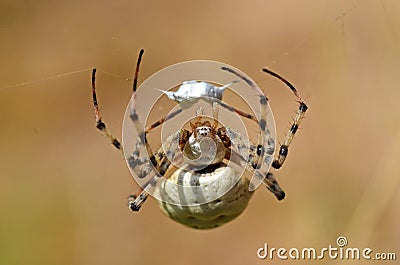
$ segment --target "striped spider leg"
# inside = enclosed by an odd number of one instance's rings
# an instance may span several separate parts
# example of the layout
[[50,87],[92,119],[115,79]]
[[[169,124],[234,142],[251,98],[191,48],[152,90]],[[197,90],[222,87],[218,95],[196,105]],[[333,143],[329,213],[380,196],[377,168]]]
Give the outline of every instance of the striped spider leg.
[[[248,118],[255,121],[259,127],[259,134],[257,146],[251,145],[250,146],[254,151],[250,150],[250,154],[248,154],[248,157],[244,156],[245,161],[249,161],[254,170],[255,170],[256,174],[252,174],[257,178],[252,179],[252,189],[257,188],[258,184],[265,183],[264,179],[268,176],[268,170],[271,163],[263,163],[264,157],[269,157],[269,154],[265,154],[265,146],[271,145],[275,145],[274,139],[272,138],[267,125],[267,115],[268,99],[263,93],[253,82],[243,75],[235,70],[227,67],[221,67],[221,69],[235,75],[247,83],[251,87],[255,90],[259,97],[261,109],[260,118],[258,118],[252,115],[244,113],[242,114],[235,110],[239,114],[244,117]],[[258,175],[260,171],[263,172],[263,176]],[[230,135],[236,138],[239,136],[237,135]]]
[[166,154],[162,146],[158,150],[153,156],[156,166],[153,166],[151,159],[146,156],[146,154],[141,153],[142,151],[147,152],[146,150],[143,150],[142,142],[138,140],[137,144],[132,156],[128,158],[129,166],[140,179],[146,177],[151,179],[143,185],[144,188],[133,194],[128,197],[128,206],[131,211],[139,211],[141,207],[146,200],[148,195],[161,177],[164,177],[167,171],[171,169],[171,157],[175,157],[175,150],[177,150],[179,143],[185,136],[184,132],[182,131],[170,135],[166,140],[169,144],[166,149]]
[[[171,113],[152,124],[144,130],[142,124],[139,122],[139,118],[135,108],[136,102],[136,97],[137,83],[140,64],[144,50],[142,49],[139,54],[136,67],[133,85],[133,96],[131,101],[130,118],[133,123],[139,137],[139,140],[134,151],[132,156],[128,157],[128,163],[131,169],[136,172],[139,178],[147,177],[151,177],[147,183],[135,193],[128,197],[128,206],[131,211],[138,211],[146,200],[150,191],[155,185],[160,178],[164,176],[171,164],[171,162],[165,154],[162,147],[154,154],[147,140],[147,133],[182,112],[182,108]],[[146,147],[147,155],[149,156],[148,160],[145,158],[141,158],[139,149],[142,144]],[[180,134],[175,134],[170,137],[175,137],[175,141],[171,140],[171,144],[176,143],[176,136],[180,137]],[[147,166],[151,163],[151,168]],[[140,172],[136,171],[140,170]]]
[[253,157],[257,155],[257,146],[251,143],[247,138],[236,132],[230,128],[226,128],[225,131],[231,142],[230,147],[230,155],[232,162],[233,162],[244,167],[253,175],[265,185],[275,196],[278,200],[282,200],[285,196],[285,192],[281,188],[272,173],[268,172],[269,166],[272,161],[271,157],[274,153],[275,143],[273,138],[268,134],[267,135],[268,138],[267,143],[264,147],[266,151],[264,156],[259,156],[267,166],[263,166],[257,169],[257,165],[253,161]]
[[[285,192],[281,188],[271,172],[268,171],[272,161],[271,156],[273,155],[275,146],[275,141],[270,132],[266,124],[267,114],[267,100],[264,95],[259,96],[262,109],[261,113],[260,122],[256,119],[255,119],[259,124],[260,128],[260,139],[263,144],[254,145],[245,137],[230,128],[224,128],[223,134],[226,134],[230,140],[230,153],[231,159],[234,163],[239,164],[246,168],[258,181],[262,181],[262,184],[266,186],[275,196],[278,200],[282,200],[285,196]],[[231,70],[253,87],[255,87],[252,82],[235,71],[228,68],[224,68],[229,71]],[[256,187],[251,188],[255,189]]]
[[[120,153],[124,156],[123,148],[120,141],[114,136],[112,134],[108,129],[102,119],[100,113],[98,105],[96,90],[96,86],[95,82],[96,78],[96,70],[95,67],[92,71],[92,87],[93,101],[95,113],[96,123],[96,128],[99,129],[102,133],[104,135],[108,138],[115,148],[116,148],[122,152]],[[135,155],[134,153],[129,159],[131,160],[134,159]],[[135,84],[134,82],[134,86],[135,88]],[[145,200],[146,198],[142,199]]]
[[96,90],[96,86],[95,82],[96,78],[96,69],[93,69],[92,72],[92,79],[91,77],[92,83],[92,96],[95,114],[96,124],[96,128],[101,131],[103,135],[105,135],[110,141],[114,147],[121,151],[122,155],[123,153],[122,146],[120,141],[115,137],[112,134],[108,129],[102,119],[101,116],[98,105]]
[[[285,138],[284,143],[280,145],[279,152],[276,159],[272,163],[272,167],[276,169],[281,168],[286,159],[288,153],[289,147],[299,127],[300,122],[304,117],[306,110],[307,112],[308,107],[304,101],[300,96],[296,88],[288,81],[284,78],[278,74],[268,69],[264,68],[263,71],[278,79],[287,85],[298,99],[299,107],[290,129],[288,133]],[[248,79],[236,71],[232,69],[226,67],[222,67],[222,70],[225,70],[239,77],[252,87],[255,88],[254,84]],[[261,97],[260,102],[262,106],[266,105],[268,101],[265,97]],[[266,120],[260,119],[260,128],[262,133],[262,129],[267,127],[263,124]],[[262,118],[265,111],[263,107],[261,116]],[[259,145],[261,141],[261,137],[260,136]],[[261,156],[258,153],[257,151],[257,156]],[[262,161],[259,158],[258,161]]]
[[[156,122],[150,126],[144,131],[139,128],[141,128],[135,108],[135,104],[134,99],[132,102],[130,118],[134,124],[140,139],[140,143],[146,147],[146,150],[149,155],[149,161],[138,158],[138,147],[133,153],[128,159],[131,166],[136,164],[142,166],[150,161],[160,175],[162,175],[165,170],[169,165],[165,158],[157,160],[153,154],[152,150],[147,140],[146,133],[164,122],[180,113],[183,110],[178,110],[170,114],[161,120]],[[92,96],[95,114],[96,124],[96,128],[102,132],[110,141],[114,147],[118,149],[124,156],[123,148],[120,141],[110,132],[103,121],[99,109],[96,90],[96,71],[95,67],[92,71]],[[135,94],[137,87],[139,69],[144,50],[142,49],[139,54],[136,67],[133,84],[133,96],[135,100]],[[137,202],[138,208],[146,200],[147,194],[141,189],[133,195],[129,196],[129,198],[137,198]],[[148,168],[142,167],[140,176],[149,174],[152,171]],[[154,184],[156,176],[147,184]],[[158,157],[162,157],[162,154],[159,150],[156,154]],[[130,208],[134,209],[136,205],[129,204]],[[137,144],[137,147],[141,146]]]
[[308,107],[304,101],[299,95],[298,91],[296,89],[291,83],[281,76],[275,73],[268,69],[264,68],[263,71],[277,78],[287,85],[298,99],[299,107],[288,133],[285,138],[284,142],[280,146],[279,152],[277,158],[272,162],[272,167],[276,169],[280,169],[285,161],[288,153],[289,147],[294,137],[294,136],[298,129],[301,121],[304,117],[306,111],[307,111]]
[[[102,119],[101,116],[98,105],[97,95],[96,90],[96,68],[93,68],[92,71],[91,83],[92,85],[92,98],[94,107],[96,123],[96,128],[101,131],[103,135],[104,135],[110,140],[114,147],[121,151],[122,155],[123,153],[124,155],[122,146],[120,141],[114,136],[112,134],[108,129]],[[139,54],[136,67],[134,80],[133,85],[133,92],[137,91],[136,90],[138,77],[139,68],[142,56],[144,52],[143,48]]]

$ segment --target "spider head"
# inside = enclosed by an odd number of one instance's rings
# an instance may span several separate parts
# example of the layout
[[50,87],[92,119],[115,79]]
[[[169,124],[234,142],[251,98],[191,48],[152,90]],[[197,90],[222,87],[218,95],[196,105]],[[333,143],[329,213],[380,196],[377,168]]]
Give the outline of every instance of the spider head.
[[215,137],[216,133],[217,122],[212,126],[210,122],[211,121],[206,121],[202,122],[199,118],[196,118],[196,121],[193,123],[190,122],[191,129],[192,133],[192,135],[196,138],[213,137],[211,138]]
[[216,133],[216,128],[219,123],[215,119],[213,125],[209,120],[202,121],[202,117],[198,116],[190,123],[191,131],[189,138],[185,144],[183,149],[183,153],[187,163],[193,166],[199,167],[205,167],[212,164],[220,163],[224,159],[225,153],[225,147],[223,143]]

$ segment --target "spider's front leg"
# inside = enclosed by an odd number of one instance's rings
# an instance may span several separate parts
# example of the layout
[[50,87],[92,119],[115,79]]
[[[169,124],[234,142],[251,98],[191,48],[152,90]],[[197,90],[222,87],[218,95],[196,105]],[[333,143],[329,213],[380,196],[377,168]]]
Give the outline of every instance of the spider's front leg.
[[264,151],[263,146],[265,139],[266,135],[265,134],[267,129],[267,120],[266,122],[267,115],[268,99],[258,87],[250,80],[237,71],[228,67],[221,67],[221,70],[226,71],[230,73],[235,75],[241,79],[246,83],[258,94],[260,103],[260,111],[261,111],[259,119],[251,114],[238,110],[232,107],[222,103],[222,107],[223,106],[229,110],[234,111],[238,114],[244,117],[254,121],[258,124],[260,129],[258,141],[257,149],[258,156],[254,156],[253,159],[258,159],[253,161],[253,163],[256,163],[258,168],[260,167],[262,162],[259,158],[263,156]]
[[[92,88],[93,102],[95,114],[96,122],[96,128],[100,130],[110,141],[116,149],[117,148],[124,156],[123,148],[120,141],[115,137],[111,133],[106,126],[101,117],[98,105],[96,89],[96,69],[93,69],[92,74]],[[145,193],[143,193],[143,189],[141,189],[135,194],[129,196],[129,202],[134,198],[139,201],[138,205],[143,204],[147,197]],[[128,158],[129,163],[135,164],[138,166],[144,166],[142,165],[149,162],[138,157],[135,150],[134,154]],[[141,174],[140,172],[139,177],[148,173],[145,169],[141,169]],[[136,90],[137,77],[135,74],[134,91]],[[130,204],[130,209],[134,209],[136,206]],[[147,140],[143,141],[148,145]],[[151,151],[150,147],[148,146],[149,151]]]
[[288,153],[290,143],[292,142],[293,138],[299,127],[300,122],[304,117],[306,110],[307,112],[308,106],[303,102],[299,102],[299,108],[289,131],[286,136],[284,141],[283,144],[281,144],[277,158],[273,161],[272,166],[272,167],[276,169],[280,169],[285,161]]
[[283,144],[281,144],[277,158],[272,162],[272,167],[276,169],[280,169],[285,161],[289,150],[289,147],[294,137],[294,136],[298,129],[301,121],[304,117],[306,111],[307,111],[308,107],[299,95],[297,89],[288,81],[284,78],[278,74],[268,69],[264,68],[263,71],[277,78],[287,85],[291,89],[293,93],[298,99],[299,107],[290,129],[284,140]]
[[123,153],[122,146],[119,140],[115,137],[112,134],[108,129],[102,119],[100,113],[98,105],[96,89],[96,70],[95,67],[92,71],[92,79],[91,77],[92,85],[92,99],[95,113],[96,123],[96,128],[104,135],[108,138],[114,147],[121,151],[122,155]]

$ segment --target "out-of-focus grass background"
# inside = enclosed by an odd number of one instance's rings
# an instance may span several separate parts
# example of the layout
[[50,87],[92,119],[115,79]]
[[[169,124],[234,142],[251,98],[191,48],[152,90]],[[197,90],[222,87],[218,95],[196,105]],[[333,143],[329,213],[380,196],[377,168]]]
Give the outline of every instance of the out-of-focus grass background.
[[[342,1],[116,1],[21,1],[1,0],[0,5],[0,233],[0,264],[261,264],[266,263],[283,264],[289,261],[258,260],[256,251],[266,243],[271,247],[299,248],[336,246],[336,238],[341,235],[346,236],[350,247],[369,247],[378,252],[399,252],[400,195],[399,188],[400,166],[400,85],[400,2],[390,0]],[[254,78],[267,94],[277,122],[278,136],[281,142],[296,107],[295,99],[282,84],[259,71],[266,66],[284,75],[297,86],[310,105],[310,110],[295,139],[285,167],[275,174],[287,193],[287,198],[280,203],[264,188],[257,191],[244,214],[234,221],[218,229],[207,231],[195,231],[173,222],[163,215],[154,201],[149,200],[139,214],[130,213],[126,207],[126,196],[136,188],[122,157],[95,129],[90,90],[90,68],[94,67],[127,77],[131,77],[139,48],[146,48],[141,74],[142,81],[153,73],[171,64],[191,59],[209,59],[232,64]],[[122,118],[130,95],[131,82],[100,72],[98,76],[98,94],[105,121],[116,135],[121,135]],[[372,262],[336,261],[341,264],[362,264]],[[325,259],[320,264],[332,264],[333,260]]]

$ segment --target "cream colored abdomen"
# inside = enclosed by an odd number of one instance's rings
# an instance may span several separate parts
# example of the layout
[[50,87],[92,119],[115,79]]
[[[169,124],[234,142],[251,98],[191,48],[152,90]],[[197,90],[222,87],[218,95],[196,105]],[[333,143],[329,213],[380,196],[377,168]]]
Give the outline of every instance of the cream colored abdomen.
[[222,166],[208,173],[196,173],[192,171],[185,171],[181,169],[176,170],[170,177],[168,181],[164,181],[158,188],[159,196],[163,201],[157,200],[161,208],[171,219],[190,227],[200,229],[207,229],[217,227],[232,220],[242,213],[246,207],[253,193],[249,191],[249,180],[243,176],[239,176],[237,172],[232,168],[227,166]]

